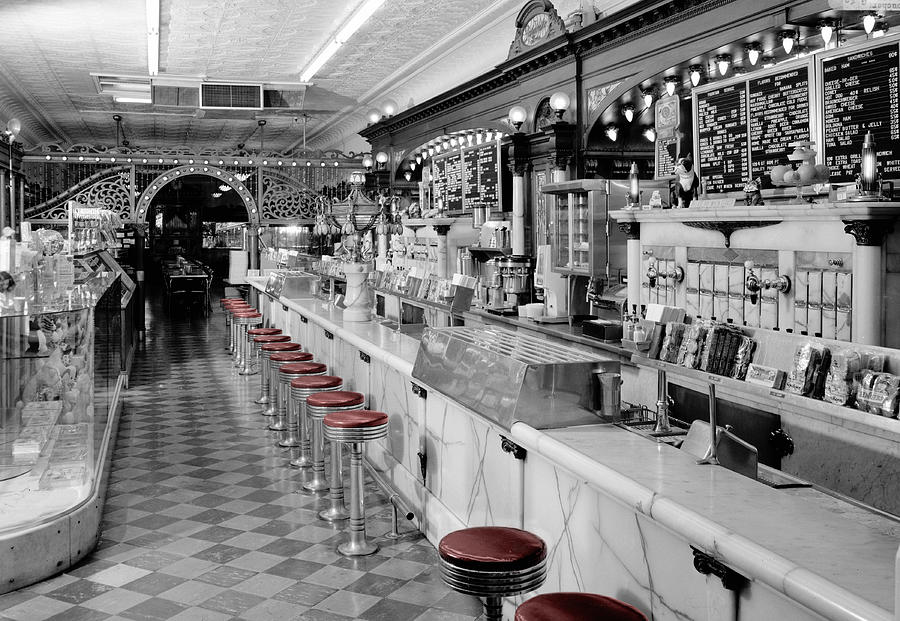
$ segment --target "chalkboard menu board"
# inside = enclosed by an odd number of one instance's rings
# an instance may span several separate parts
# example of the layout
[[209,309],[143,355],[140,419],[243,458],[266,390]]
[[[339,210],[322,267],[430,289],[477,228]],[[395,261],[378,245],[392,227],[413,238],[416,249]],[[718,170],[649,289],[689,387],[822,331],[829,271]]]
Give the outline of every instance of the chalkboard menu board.
[[764,189],[772,187],[768,173],[774,166],[788,163],[789,143],[812,140],[812,127],[811,110],[813,81],[810,60],[804,60],[705,90],[700,89],[695,96],[695,106],[698,168],[707,192],[712,193],[741,191],[748,180],[761,177]]
[[831,168],[831,182],[849,182],[854,180],[858,172],[862,143],[865,133],[871,131],[875,139],[879,168],[884,178],[897,178],[900,174],[900,93],[898,53],[898,43],[893,43],[856,51],[838,57],[826,59],[822,62],[824,147],[824,163]]
[[698,146],[699,166],[708,192],[725,192],[741,190],[749,177],[750,167],[748,148],[747,115],[747,96],[745,83],[738,83],[705,92],[697,95],[698,130]]
[[489,143],[465,148],[458,152],[432,158],[432,170],[434,187],[433,194],[435,201],[441,199],[446,210],[450,212],[470,212],[476,203],[486,204],[496,209],[500,207],[500,162],[497,142],[493,141]]
[[788,143],[810,140],[810,107],[809,70],[807,65],[790,70],[749,80],[749,116],[750,154],[753,178],[763,177],[763,188],[772,188],[768,173],[775,165],[787,164]]
[[670,155],[669,145],[676,145],[678,139],[673,136],[668,138],[657,138],[656,143],[655,172],[654,170],[655,178],[665,178],[674,175],[675,161]]

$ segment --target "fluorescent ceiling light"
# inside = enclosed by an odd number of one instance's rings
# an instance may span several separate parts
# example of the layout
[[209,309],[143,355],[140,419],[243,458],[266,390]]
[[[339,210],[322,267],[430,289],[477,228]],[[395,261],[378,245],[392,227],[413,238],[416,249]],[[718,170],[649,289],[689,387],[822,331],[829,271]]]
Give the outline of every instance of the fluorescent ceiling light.
[[[337,51],[341,45],[347,42],[352,36],[386,0],[366,0],[340,29],[335,36],[315,57],[302,73],[300,78],[301,82],[308,82]],[[147,0],[150,2],[159,0]]]
[[160,0],[146,0],[147,32],[148,68],[148,72],[150,76],[154,76],[158,74],[159,68],[159,32]]
[[144,97],[117,96],[115,95],[114,100],[117,103],[152,103],[150,96]]

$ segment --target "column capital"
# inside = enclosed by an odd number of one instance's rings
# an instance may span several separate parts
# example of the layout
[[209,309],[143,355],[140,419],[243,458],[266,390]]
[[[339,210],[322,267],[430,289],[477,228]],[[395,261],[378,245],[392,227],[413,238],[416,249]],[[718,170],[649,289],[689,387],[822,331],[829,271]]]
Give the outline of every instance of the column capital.
[[858,246],[880,246],[883,244],[885,237],[893,231],[893,222],[889,220],[844,220],[844,231],[854,237]]
[[564,171],[571,163],[574,157],[575,131],[575,125],[563,121],[559,121],[547,127],[544,131],[549,137],[548,161],[554,169]]
[[507,164],[510,171],[514,176],[524,176],[528,169],[530,152],[528,136],[520,132],[516,132],[510,136],[510,142],[508,146],[508,160]]
[[448,235],[451,225],[447,224],[438,224],[432,226],[439,237],[445,237]]
[[625,221],[627,222],[619,222],[618,226],[621,231],[626,234],[626,238],[629,240],[640,240],[640,222]]

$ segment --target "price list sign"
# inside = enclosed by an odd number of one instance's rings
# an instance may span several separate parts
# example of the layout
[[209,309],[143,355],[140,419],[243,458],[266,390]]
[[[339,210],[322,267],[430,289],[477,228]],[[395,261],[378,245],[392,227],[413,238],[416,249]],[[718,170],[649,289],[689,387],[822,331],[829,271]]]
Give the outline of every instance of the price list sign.
[[749,80],[749,119],[752,171],[752,178],[762,177],[764,189],[772,187],[768,173],[774,166],[788,164],[787,155],[790,151],[788,144],[797,141],[807,141],[811,139],[809,105],[810,101],[809,74],[808,65],[793,70]]
[[462,209],[463,205],[463,189],[462,158],[460,154],[449,157],[446,161],[445,167],[446,181],[445,202],[444,206],[447,211],[458,211]]
[[432,158],[432,165],[433,189],[433,200],[436,206],[439,200],[446,204],[446,158]]
[[900,96],[898,44],[894,43],[826,60],[822,62],[823,89],[824,163],[831,168],[831,182],[852,182],[858,173],[863,139],[866,132],[871,131],[875,140],[880,171],[885,178],[900,178]]
[[473,148],[463,152],[463,209],[470,212],[474,205],[480,201],[480,197],[478,173],[478,149]]
[[481,202],[495,208],[499,208],[499,194],[498,190],[499,180],[499,166],[497,145],[492,143],[481,147],[477,151],[477,165],[479,190],[481,197]]
[[677,144],[677,138],[673,137],[667,138],[657,138],[656,143],[655,174],[655,178],[666,178],[674,175],[675,161],[670,155],[670,151],[669,146]]
[[749,178],[750,168],[748,148],[747,109],[747,99],[745,82],[716,89],[697,95],[699,167],[708,192],[725,192],[742,190],[745,182]]

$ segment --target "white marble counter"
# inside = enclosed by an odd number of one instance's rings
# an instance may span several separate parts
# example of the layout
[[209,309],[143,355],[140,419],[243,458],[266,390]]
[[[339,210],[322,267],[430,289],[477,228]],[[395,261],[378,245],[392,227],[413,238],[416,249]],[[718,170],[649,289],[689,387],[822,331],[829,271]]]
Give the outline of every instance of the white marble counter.
[[534,451],[590,484],[696,544],[748,578],[763,582],[829,619],[894,619],[894,565],[900,538],[889,533],[896,532],[896,523],[882,517],[864,524],[847,518],[837,507],[829,511],[824,504],[808,497],[809,491],[776,490],[720,467],[698,466],[693,456],[614,426],[598,425],[540,432],[520,422],[512,427],[512,438],[527,449]]

